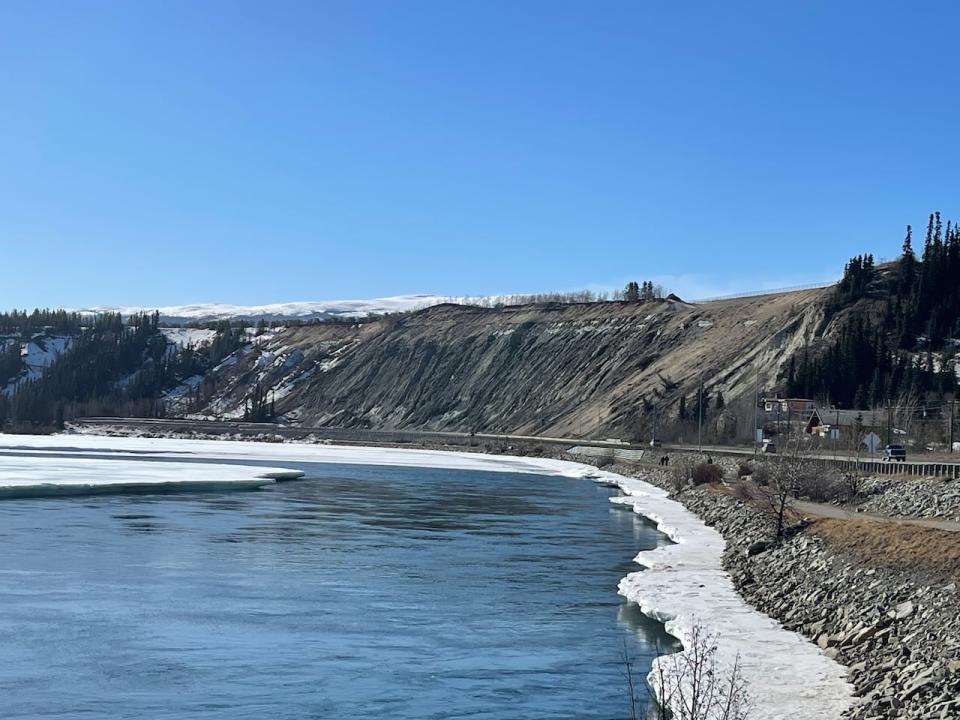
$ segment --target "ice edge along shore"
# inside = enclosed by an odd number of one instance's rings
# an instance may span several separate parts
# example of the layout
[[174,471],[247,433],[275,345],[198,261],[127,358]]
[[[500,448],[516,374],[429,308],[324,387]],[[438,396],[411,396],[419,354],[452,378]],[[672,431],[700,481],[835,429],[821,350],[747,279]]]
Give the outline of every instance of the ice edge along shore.
[[[720,534],[658,488],[640,480],[562,460],[405,449],[219,441],[113,437],[89,435],[49,436],[0,436],[0,462],[21,454],[20,461],[67,460],[63,453],[112,453],[117,459],[89,461],[140,466],[176,466],[183,473],[183,463],[143,463],[133,458],[178,458],[215,461],[219,459],[419,467],[542,474],[594,480],[619,487],[624,495],[610,500],[630,505],[635,512],[649,519],[674,543],[641,553],[634,560],[646,569],[627,575],[619,584],[619,593],[638,604],[645,614],[665,624],[667,631],[688,647],[691,630],[696,622],[719,638],[718,660],[729,666],[738,655],[753,703],[755,716],[769,720],[816,720],[837,718],[856,701],[844,667],[821,653],[817,647],[747,604],[738,594],[721,563],[725,542]],[[189,463],[193,474],[204,468],[243,474],[268,472],[262,467]],[[26,453],[50,453],[50,458],[25,457]]]
[[127,493],[162,492],[199,492],[253,489],[284,480],[303,477],[302,471],[279,468],[192,462],[143,462],[128,457],[106,459],[99,457],[72,457],[55,452],[43,457],[21,454],[7,455],[0,449],[0,499],[18,499]]

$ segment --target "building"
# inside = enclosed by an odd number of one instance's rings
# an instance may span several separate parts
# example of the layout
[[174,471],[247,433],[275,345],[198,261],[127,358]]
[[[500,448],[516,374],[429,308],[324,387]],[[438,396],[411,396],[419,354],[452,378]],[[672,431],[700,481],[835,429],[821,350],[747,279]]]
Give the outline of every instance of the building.
[[774,415],[778,413],[782,416],[788,415],[806,418],[816,409],[816,404],[812,399],[772,397],[774,398],[763,398],[764,413]]
[[903,434],[903,431],[893,427],[891,414],[886,409],[876,410],[852,410],[821,408],[814,408],[807,421],[805,428],[805,432],[823,437],[831,437],[831,431],[835,429],[840,431],[839,439],[848,439],[861,436],[866,433],[873,432],[885,440],[890,436]]
[[774,436],[800,434],[804,429],[811,414],[816,408],[816,404],[813,400],[804,398],[782,398],[777,396],[762,398],[761,403],[763,410],[762,426],[765,437]]

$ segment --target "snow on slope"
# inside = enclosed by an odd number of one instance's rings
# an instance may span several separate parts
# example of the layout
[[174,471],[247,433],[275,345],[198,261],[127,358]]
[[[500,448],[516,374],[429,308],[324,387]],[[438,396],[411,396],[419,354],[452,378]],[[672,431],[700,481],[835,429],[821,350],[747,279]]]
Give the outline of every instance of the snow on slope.
[[45,369],[51,365],[56,357],[62,353],[69,347],[72,339],[68,336],[35,336],[30,342],[25,344],[21,351],[21,356],[27,371],[27,379],[35,379],[40,377]]
[[[21,358],[24,368],[19,375],[14,378],[5,386],[0,388],[0,392],[10,396],[19,384],[38,379],[57,357],[69,348],[73,338],[66,336],[37,334],[30,341],[21,343]],[[11,338],[0,338],[0,347]],[[19,341],[13,338],[14,343]]]
[[125,316],[158,310],[163,322],[201,322],[230,319],[265,320],[302,320],[325,319],[337,317],[353,317],[409,311],[447,302],[463,302],[463,298],[455,298],[426,294],[415,294],[363,300],[308,301],[270,304],[255,306],[246,306],[216,303],[170,306],[156,308],[129,306],[100,306],[76,311],[84,313],[118,312]]
[[635,560],[648,569],[627,576],[620,582],[620,593],[639,604],[644,613],[666,624],[667,630],[689,646],[690,631],[696,621],[708,632],[719,634],[719,661],[729,666],[739,654],[753,704],[753,716],[770,720],[835,720],[853,703],[853,690],[842,666],[822,654],[816,646],[743,602],[720,563],[725,544],[722,536],[658,488],[643,482],[575,463],[556,460],[434,451],[294,444],[108,437],[89,435],[33,436],[0,436],[0,452],[9,453],[71,448],[79,452],[148,453],[156,456],[429,467],[543,474],[594,479],[619,485],[627,496],[613,499],[633,506],[634,511],[654,521],[676,544],[641,553]]
[[216,330],[197,328],[161,328],[160,331],[166,338],[168,342],[180,348],[184,348],[190,345],[196,348],[213,340],[217,334]]

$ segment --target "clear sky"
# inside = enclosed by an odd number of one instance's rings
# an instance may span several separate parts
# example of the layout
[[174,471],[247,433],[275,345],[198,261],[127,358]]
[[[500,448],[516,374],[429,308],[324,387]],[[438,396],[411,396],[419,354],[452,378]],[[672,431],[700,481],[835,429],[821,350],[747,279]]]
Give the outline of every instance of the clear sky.
[[642,2],[495,0],[288,2],[3,0],[0,11],[0,307],[45,305],[243,303],[381,296],[404,293],[479,294],[618,286],[630,279],[658,278],[687,296],[812,282],[837,276],[847,256],[864,251],[890,257],[898,252],[905,223],[923,224],[932,209],[960,217],[960,2]]

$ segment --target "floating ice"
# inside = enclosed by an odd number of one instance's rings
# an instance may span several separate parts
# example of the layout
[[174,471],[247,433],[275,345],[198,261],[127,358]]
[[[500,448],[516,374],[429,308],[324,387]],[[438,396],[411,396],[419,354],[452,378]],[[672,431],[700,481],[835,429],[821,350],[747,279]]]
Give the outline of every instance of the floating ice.
[[0,498],[13,498],[146,492],[248,489],[271,484],[281,479],[290,479],[304,475],[301,471],[275,468],[207,463],[164,462],[117,457],[108,459],[87,457],[73,457],[53,452],[49,456],[38,457],[26,455],[0,455]]

